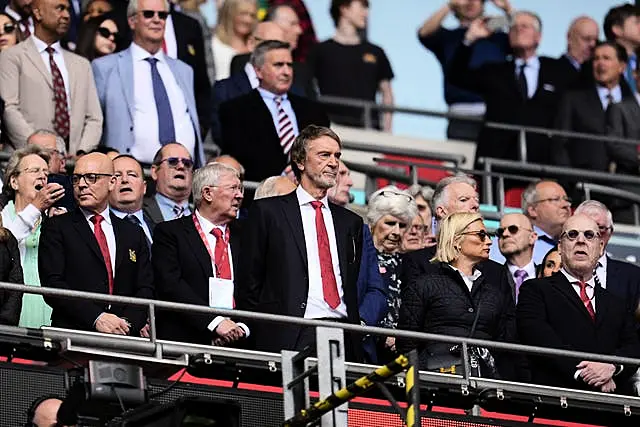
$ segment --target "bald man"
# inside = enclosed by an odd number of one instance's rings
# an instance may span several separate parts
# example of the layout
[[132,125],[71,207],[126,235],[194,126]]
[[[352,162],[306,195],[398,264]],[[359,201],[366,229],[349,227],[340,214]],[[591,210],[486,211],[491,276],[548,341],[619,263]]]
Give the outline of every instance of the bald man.
[[[39,273],[42,286],[63,289],[144,298],[154,298],[154,293],[148,249],[143,229],[110,213],[108,203],[109,193],[114,189],[117,180],[112,161],[103,153],[90,153],[77,160],[72,178],[74,193],[78,208],[71,213],[55,217],[43,223],[39,248]],[[147,314],[145,308],[118,305],[86,300],[45,297],[46,302],[52,307],[52,326],[122,335],[139,336],[146,322]]]
[[558,59],[561,66],[565,70],[570,81],[572,81],[571,86],[580,86],[592,80],[592,65],[591,60],[593,56],[594,49],[599,37],[599,27],[597,22],[593,19],[587,16],[580,16],[572,21],[567,32],[567,52]]
[[271,176],[261,182],[255,191],[254,200],[271,197],[286,195],[294,191],[297,187],[290,179],[285,176]]
[[533,251],[534,245],[537,239],[537,235],[533,229],[533,225],[528,217],[520,213],[505,214],[502,218],[497,233],[499,250],[506,259],[505,263],[508,273],[508,278],[511,286],[513,298],[516,303],[520,287],[525,281],[536,277],[536,267],[533,261]]
[[58,411],[63,402],[60,399],[52,397],[45,400],[41,400],[33,410],[33,416],[30,420],[33,426],[38,427],[45,427],[56,426],[67,427],[57,423],[57,419]]

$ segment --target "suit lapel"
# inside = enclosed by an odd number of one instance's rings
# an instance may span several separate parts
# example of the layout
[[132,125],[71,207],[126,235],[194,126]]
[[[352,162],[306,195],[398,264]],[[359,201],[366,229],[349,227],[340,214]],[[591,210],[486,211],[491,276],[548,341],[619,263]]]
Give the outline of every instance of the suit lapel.
[[346,227],[347,223],[342,216],[342,212],[333,203],[329,203],[329,207],[331,211],[334,226],[339,262],[339,267],[343,285],[343,289],[346,288],[347,279],[346,275],[347,271],[346,269],[347,263],[347,249],[346,245],[353,245],[353,252],[355,257],[355,242],[353,242],[353,236],[350,236],[348,228]]
[[597,286],[594,291],[596,305],[595,306],[595,317],[596,327],[600,327],[603,321],[607,318],[608,306],[608,298],[607,291],[603,290],[601,287]]
[[147,214],[155,225],[164,221],[161,211],[154,196],[144,197],[143,204],[143,212]]
[[233,278],[238,277],[238,273],[241,266],[240,263],[241,255],[240,250],[241,252],[241,233],[240,228],[236,221],[232,221],[228,226],[230,227],[230,237],[231,255],[233,263]]
[[67,50],[62,49],[62,53],[64,60],[65,65],[67,69],[69,89],[71,99],[69,101],[69,105],[73,105],[73,100],[76,99],[76,78],[77,72],[75,68],[75,61],[71,53],[66,51]]
[[101,252],[96,239],[84,215],[81,210],[78,209],[74,212],[73,225],[76,231],[80,236],[82,241],[86,243],[97,257],[99,258],[102,263],[104,263],[104,259]]
[[516,300],[516,285],[512,275],[508,268],[507,264],[505,263],[504,267],[505,271],[511,290],[512,296],[515,303]]
[[292,237],[298,249],[306,270],[308,269],[308,263],[306,251],[306,244],[303,227],[299,204],[295,191],[290,194],[281,198],[283,204],[282,206],[285,218],[286,218],[292,232]]
[[124,258],[130,248],[126,248],[125,241],[126,237],[124,235],[120,226],[120,219],[116,217],[112,212],[110,215],[115,238],[116,244],[116,258],[115,263],[114,278],[116,277],[116,273]]
[[[193,216],[189,215],[188,217],[184,217],[176,221],[182,221],[184,227],[185,237],[189,243],[189,245],[195,256],[201,266],[206,277],[213,277],[213,271],[212,260],[206,247],[193,223]],[[214,251],[214,248],[210,249]]]
[[29,59],[42,75],[49,87],[53,89],[53,83],[51,75],[47,70],[44,63],[42,58],[37,50],[35,43],[31,37],[24,42],[26,54]]
[[585,317],[589,322],[594,323],[586,308],[575,290],[571,284],[567,279],[562,272],[559,272],[552,276],[553,280],[551,281],[552,285],[568,299]]
[[134,103],[134,89],[133,66],[133,58],[131,52],[131,47],[118,54],[118,73],[121,81],[121,85],[123,89],[124,95],[130,116],[133,120],[134,115],[134,111],[133,107]]

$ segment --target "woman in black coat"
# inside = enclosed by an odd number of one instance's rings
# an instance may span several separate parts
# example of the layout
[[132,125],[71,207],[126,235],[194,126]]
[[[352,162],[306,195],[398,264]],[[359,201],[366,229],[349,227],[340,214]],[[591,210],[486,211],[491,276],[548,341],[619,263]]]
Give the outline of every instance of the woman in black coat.
[[[476,267],[479,263],[488,259],[491,241],[480,215],[476,213],[454,213],[443,219],[438,232],[438,247],[433,263],[433,271],[407,284],[401,295],[402,302],[398,328],[413,331],[499,341],[515,341],[516,334],[515,321],[515,306],[508,285],[487,282],[481,272]],[[460,374],[462,360],[459,346],[448,343],[404,340],[398,340],[398,350],[403,353],[417,347],[419,354],[421,369]],[[481,377],[505,378],[514,377],[513,358],[506,358],[494,351],[481,348],[471,348],[470,354],[479,362]]]
[[[0,219],[0,281],[19,284],[23,284],[23,275],[17,241],[8,229],[4,228]],[[19,321],[22,305],[22,293],[9,291],[0,288],[0,324],[16,326]]]

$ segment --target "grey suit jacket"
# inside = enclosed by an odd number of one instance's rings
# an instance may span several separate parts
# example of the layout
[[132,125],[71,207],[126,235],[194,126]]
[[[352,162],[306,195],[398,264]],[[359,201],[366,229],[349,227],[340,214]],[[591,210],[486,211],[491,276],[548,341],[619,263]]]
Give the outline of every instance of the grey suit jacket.
[[[35,131],[39,129],[53,130],[55,107],[52,78],[38,52],[32,37],[7,50],[0,55],[0,96],[5,102],[4,120],[9,138],[16,149],[25,145],[28,137]],[[63,56],[69,77],[70,107],[70,134],[68,152],[73,155],[80,150],[87,152],[98,146],[102,132],[103,118],[90,65],[86,59],[64,49]]]
[[[611,105],[607,111],[608,119],[607,135],[638,140],[640,143],[640,106],[634,97],[623,98],[621,102]],[[638,175],[638,159],[636,146],[630,144],[618,143],[608,143],[608,149],[612,160],[616,162],[616,173]]]

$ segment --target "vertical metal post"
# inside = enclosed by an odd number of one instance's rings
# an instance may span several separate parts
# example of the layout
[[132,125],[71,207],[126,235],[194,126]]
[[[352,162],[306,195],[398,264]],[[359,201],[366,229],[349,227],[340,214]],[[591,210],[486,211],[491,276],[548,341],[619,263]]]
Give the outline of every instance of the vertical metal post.
[[364,102],[363,104],[364,124],[364,128],[367,129],[372,129],[373,125],[372,126],[371,113],[371,107],[368,102]]
[[524,129],[521,129],[519,132],[518,145],[519,143],[519,158],[520,162],[526,163],[527,159],[527,148],[526,133]]
[[583,187],[586,201],[587,200],[591,200],[590,188],[585,184]]
[[154,352],[154,357],[159,358],[157,359],[162,359],[163,356],[162,351],[162,346],[157,343],[157,334],[156,323],[155,308],[155,304],[149,304],[149,329],[150,339],[152,343],[153,343],[155,347]]
[[413,165],[410,165],[410,176],[412,185],[414,185],[418,184],[418,169],[416,165],[415,164],[411,164]]
[[462,342],[462,358],[463,376],[468,383],[471,375],[471,368],[470,364],[468,346],[466,342]]
[[489,205],[493,205],[493,193],[492,178],[490,174],[491,170],[491,162],[485,158],[484,161],[484,171],[488,173],[483,176],[483,202]]
[[632,206],[633,210],[634,221],[634,225],[636,225],[636,226],[640,224],[640,209],[638,205],[634,203]]
[[301,410],[310,406],[309,391],[309,381],[307,377],[301,382],[291,387],[288,386],[293,380],[303,374],[306,368],[305,359],[296,357],[299,352],[283,350],[281,351],[282,361],[283,392],[284,410],[285,419],[289,419],[295,416]]
[[[319,399],[323,399],[335,392],[346,386],[345,358],[344,349],[344,337],[343,330],[338,328],[316,327],[318,370]],[[347,420],[348,404],[346,403],[322,416],[321,421],[321,427],[338,427],[347,426]]]
[[504,213],[505,207],[505,191],[504,178],[501,174],[498,178],[498,211],[501,217]]
[[413,349],[408,355],[409,365],[405,378],[407,402],[408,406],[406,414],[406,423],[407,427],[421,427],[420,400],[420,390],[419,367],[419,362],[417,350]]

